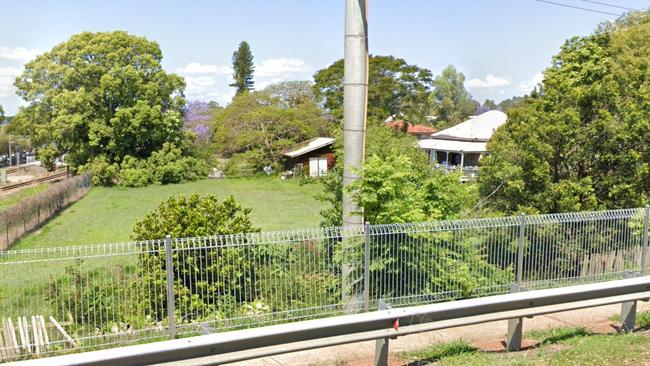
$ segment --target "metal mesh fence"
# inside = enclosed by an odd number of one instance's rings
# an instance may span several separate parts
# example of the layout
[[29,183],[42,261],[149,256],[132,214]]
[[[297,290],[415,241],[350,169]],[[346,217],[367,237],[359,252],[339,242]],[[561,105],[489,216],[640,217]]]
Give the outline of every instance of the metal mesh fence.
[[643,271],[648,240],[648,208],[608,211],[387,225],[369,225],[351,228],[334,228],[193,238],[179,238],[129,243],[0,252],[0,360],[9,360],[162,339],[180,335],[195,335],[376,309],[380,300],[396,307],[507,293],[513,284],[532,289],[623,278],[625,271]]

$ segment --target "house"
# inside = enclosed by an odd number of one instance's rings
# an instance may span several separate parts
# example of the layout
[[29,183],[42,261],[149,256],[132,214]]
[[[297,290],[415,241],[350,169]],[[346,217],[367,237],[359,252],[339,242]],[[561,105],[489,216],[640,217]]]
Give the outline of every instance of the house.
[[333,150],[334,138],[324,137],[317,137],[283,150],[282,152],[285,159],[285,170],[292,171],[294,176],[304,172],[308,172],[310,176],[315,177],[326,175],[328,171],[333,168],[335,161]]
[[479,160],[487,153],[486,146],[496,129],[507,121],[507,115],[501,111],[493,110],[473,117],[468,120],[449,128],[433,133],[429,138],[418,141],[419,147],[427,151],[431,161],[436,167],[448,169],[459,169],[472,176],[476,175]]
[[418,140],[430,138],[433,133],[437,132],[437,129],[429,126],[417,124],[412,124],[399,120],[397,121],[392,121],[386,122],[386,126],[394,128],[394,129],[404,131],[405,129],[405,123],[406,125],[406,133],[416,137]]

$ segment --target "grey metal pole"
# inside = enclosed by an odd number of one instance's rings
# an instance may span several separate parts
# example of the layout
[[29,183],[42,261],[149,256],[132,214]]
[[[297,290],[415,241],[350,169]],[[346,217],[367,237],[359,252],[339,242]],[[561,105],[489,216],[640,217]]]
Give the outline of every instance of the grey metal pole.
[[516,282],[518,286],[522,286],[523,276],[523,257],[525,233],[525,214],[521,212],[519,223],[519,233],[517,253],[517,265]]
[[167,296],[167,309],[169,334],[171,339],[175,339],[176,335],[175,312],[174,282],[173,273],[173,260],[172,255],[171,236],[167,235],[165,241],[166,267]]
[[641,274],[644,275],[648,272],[647,269],[647,260],[648,238],[649,223],[650,213],[650,205],[646,205],[643,226],[642,238],[641,259]]
[[[343,139],[344,152],[343,163],[343,184],[344,188],[360,178],[358,171],[362,168],[365,150],[365,142],[368,76],[367,0],[345,0],[345,35],[344,66],[344,116]],[[360,214],[360,209],[352,200],[348,193],[344,190],[342,202],[342,221],[344,226],[363,226],[363,218]],[[351,264],[345,261],[342,265],[342,299],[347,309],[353,310],[352,304],[358,300],[352,298],[350,287],[350,276],[353,269]],[[348,257],[346,252],[350,250],[349,246],[358,245],[351,240],[343,240],[343,246],[344,258]]]
[[[375,359],[374,366],[388,366],[389,344],[389,338],[381,338],[376,340]],[[383,310],[390,309],[390,306],[380,299],[378,305],[378,310]]]
[[[516,283],[511,288],[511,293],[519,292],[522,290],[523,274],[523,257],[525,234],[525,214],[521,213],[519,221],[519,231],[517,253]],[[523,326],[523,318],[513,318],[508,320],[506,340],[506,349],[509,351],[517,351],[521,349]]]
[[370,223],[366,222],[364,230],[365,236],[364,261],[364,308],[367,312],[370,307],[370,274],[369,270],[370,262],[370,233],[371,227]]

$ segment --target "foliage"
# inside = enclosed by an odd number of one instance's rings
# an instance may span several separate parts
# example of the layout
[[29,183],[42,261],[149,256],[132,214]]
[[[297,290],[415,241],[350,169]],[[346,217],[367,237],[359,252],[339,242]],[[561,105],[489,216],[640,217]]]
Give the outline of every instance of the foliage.
[[[174,244],[175,252],[173,263],[175,278],[175,294],[177,298],[177,311],[180,317],[185,319],[198,310],[207,308],[217,302],[231,302],[252,300],[244,289],[245,285],[250,287],[255,271],[251,257],[249,247],[237,248],[225,248],[211,251],[191,250],[193,246],[191,242],[175,240]],[[251,232],[258,231],[252,225],[250,219],[250,209],[243,208],[231,197],[220,202],[215,195],[202,196],[195,194],[188,196],[172,197],[161,203],[157,210],[152,211],[134,225],[132,240],[148,240],[169,235],[178,238],[208,236]],[[156,319],[161,319],[166,315],[163,311],[166,298],[154,295],[164,293],[164,282],[159,280],[165,275],[165,258],[163,253],[146,252],[140,255],[138,267],[144,281],[151,290],[144,291],[143,299],[151,302],[147,306],[147,313]],[[198,283],[197,278],[205,279]]]
[[0,122],[4,122],[5,115],[4,114],[4,110],[1,104],[0,106]]
[[477,351],[477,349],[462,339],[458,339],[447,343],[437,343],[423,350],[415,352],[410,352],[406,353],[406,356],[418,359],[418,361],[435,362],[448,357],[451,357],[467,353],[473,353]]
[[270,97],[278,99],[281,106],[284,107],[296,107],[304,103],[317,102],[313,93],[313,83],[310,81],[285,81],[272,84],[266,87],[264,90]]
[[525,96],[515,96],[510,98],[509,98],[502,101],[498,104],[498,110],[502,111],[507,113],[508,112],[512,109],[520,106],[525,103],[528,103],[532,98],[533,97]]
[[454,66],[450,65],[442,71],[441,75],[437,76],[433,82],[434,87],[431,96],[432,102],[437,118],[435,124],[437,128],[441,129],[449,127],[464,121],[474,114],[480,104],[473,100],[470,94],[465,87],[465,76],[456,70]]
[[79,167],[79,171],[91,173],[93,185],[108,186],[112,186],[115,182],[118,176],[119,166],[117,163],[110,164],[105,157],[102,155],[92,159],[91,161],[86,164]]
[[[409,64],[403,59],[392,56],[371,56],[369,58],[368,117],[369,122],[380,123],[390,116],[401,115],[410,122],[417,123],[425,123],[430,108],[429,97],[432,85],[432,75],[430,71],[424,68]],[[316,98],[333,116],[337,120],[343,120],[343,75],[344,61],[341,59],[324,69],[318,70],[314,76],[315,83],[313,88]]]
[[253,56],[249,45],[246,41],[242,41],[239,45],[237,50],[232,54],[232,61],[234,73],[233,74],[234,83],[228,85],[236,88],[236,94],[238,95],[253,90],[254,86],[253,75],[254,71]]
[[211,155],[211,144],[213,136],[213,130],[214,114],[222,108],[214,103],[208,103],[200,101],[190,101],[185,105],[184,122],[183,127],[184,131],[189,132],[194,136],[191,151],[192,155],[199,157],[205,160],[209,159]]
[[167,142],[179,143],[182,138],[182,109],[185,101],[181,96],[185,85],[181,77],[166,73],[161,66],[162,53],[157,43],[121,31],[96,33],[84,32],[73,36],[25,65],[25,69],[15,82],[19,95],[27,101],[28,105],[20,109],[11,124],[14,133],[29,135],[45,165],[52,168],[54,159],[66,153],[66,161],[73,171],[86,164],[99,164],[103,172],[129,155],[139,158],[146,158],[159,149]]
[[223,156],[230,157],[236,154],[245,154],[250,167],[258,171],[267,165],[273,165],[277,168],[282,159],[282,150],[299,142],[318,136],[329,136],[329,123],[324,117],[322,112],[314,102],[307,99],[293,106],[287,106],[280,99],[270,96],[267,92],[256,92],[240,94],[234,98],[233,102],[217,114],[214,123],[214,151]]
[[650,16],[636,14],[633,21],[622,21],[615,25],[585,37],[575,37],[567,41],[544,74],[543,87],[537,97],[515,109],[510,110],[508,123],[498,129],[488,146],[490,154],[483,162],[479,179],[481,195],[488,198],[488,206],[503,213],[523,210],[542,212],[562,212],[608,208],[637,207],[648,202],[650,186],[650,76],[645,72],[650,54]]

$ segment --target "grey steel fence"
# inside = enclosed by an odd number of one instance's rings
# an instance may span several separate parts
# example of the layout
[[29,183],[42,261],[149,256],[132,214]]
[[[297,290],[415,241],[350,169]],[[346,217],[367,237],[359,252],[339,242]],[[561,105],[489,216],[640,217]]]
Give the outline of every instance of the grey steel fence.
[[[513,284],[526,288],[542,288],[623,278],[626,273],[644,271],[648,244],[648,208],[609,211],[386,225],[372,225],[192,238],[170,238],[152,241],[0,252],[0,360],[9,360],[123,344],[302,320],[377,309],[380,301],[396,306],[416,305],[506,293]],[[341,276],[343,264],[352,269],[347,279]]]

